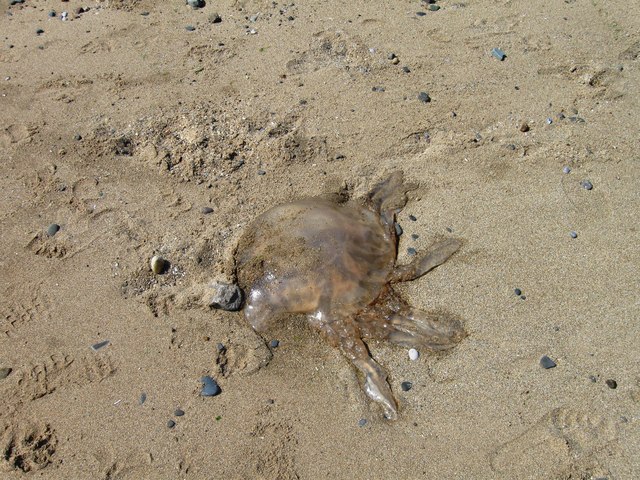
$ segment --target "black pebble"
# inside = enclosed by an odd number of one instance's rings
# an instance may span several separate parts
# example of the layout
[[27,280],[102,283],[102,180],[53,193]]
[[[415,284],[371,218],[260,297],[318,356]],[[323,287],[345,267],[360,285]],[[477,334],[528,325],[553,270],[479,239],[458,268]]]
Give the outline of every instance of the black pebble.
[[274,339],[270,341],[270,347],[273,348],[277,348],[279,345],[279,341]]
[[522,295],[522,293],[521,289],[517,288],[515,288],[514,291],[515,295],[518,296]]
[[540,365],[545,369],[550,369],[556,367],[556,363],[550,358],[548,356],[544,355],[540,360]]
[[181,409],[176,409],[174,413],[175,416],[180,417],[185,415],[185,412]]
[[410,255],[416,255],[417,252],[415,248],[411,247],[407,248],[407,253]]
[[425,16],[426,14],[425,12],[419,11],[420,12],[416,12],[416,15],[420,17]]
[[411,234],[411,238],[414,240],[417,240],[419,237],[419,235],[417,234]]
[[176,421],[171,420],[167,421],[167,427],[171,429],[175,427],[176,423],[174,422]]
[[48,14],[49,17],[54,17],[56,16],[56,12],[52,10],[52,12],[51,10]]
[[526,296],[525,295],[521,295],[520,298],[522,300],[526,300]]
[[427,103],[431,101],[431,99],[427,92],[420,92],[418,95],[418,100],[424,103]]
[[588,180],[582,180],[580,183],[583,188],[587,190],[592,190],[593,186],[593,184]]
[[410,390],[411,390],[412,386],[413,386],[411,382],[407,381],[405,381],[401,383],[401,389],[406,392]]
[[616,389],[617,387],[617,383],[616,381],[612,379],[609,379],[605,381],[605,382],[608,387],[612,389]]
[[40,28],[36,30],[36,34],[39,35],[43,34],[44,32],[44,30]]
[[414,221],[414,222],[418,220],[417,219],[414,215],[410,215],[408,216],[409,220]]

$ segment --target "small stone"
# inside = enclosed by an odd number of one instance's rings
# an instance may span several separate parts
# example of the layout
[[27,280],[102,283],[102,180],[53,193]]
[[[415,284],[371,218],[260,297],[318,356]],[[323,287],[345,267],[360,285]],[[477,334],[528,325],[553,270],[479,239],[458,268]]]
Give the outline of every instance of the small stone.
[[186,0],[186,4],[190,6],[195,9],[204,7],[205,6],[205,2],[202,0]]
[[39,35],[43,34],[44,32],[44,30],[40,28],[39,27],[36,31],[36,34]]
[[141,393],[139,400],[139,405],[143,405],[145,402],[147,398],[147,396],[145,392]]
[[410,73],[411,71],[409,67],[407,66],[403,66],[402,69],[404,73]]
[[416,15],[420,17],[426,16],[426,12],[421,11],[417,11],[419,12],[416,12]]
[[367,423],[367,419],[363,418],[358,421],[358,426],[360,427],[364,427]]
[[578,237],[578,236],[577,232],[573,231],[572,230],[569,234],[571,238],[575,238],[574,239]]
[[192,25],[187,25],[186,27],[185,25],[185,30],[190,31],[194,31],[197,29]]
[[167,423],[167,427],[170,429],[174,428],[176,424],[176,422],[172,420],[168,420]]
[[409,349],[408,353],[410,360],[415,361],[419,358],[419,352],[414,348],[410,348],[412,349]]
[[593,375],[590,375],[589,378],[592,383],[596,383],[597,381],[597,377]]
[[176,417],[180,417],[185,415],[185,412],[183,410],[178,408],[178,409],[175,410],[174,414]]
[[413,240],[417,240],[419,237],[419,235],[414,233],[415,234],[411,234],[412,241]]
[[584,189],[588,190],[592,190],[593,188],[593,184],[588,180],[582,180],[580,183],[580,184]]
[[416,248],[410,247],[408,248],[407,249],[407,254],[413,256],[417,254]]
[[556,363],[549,357],[545,354],[540,360],[540,365],[545,369],[550,369],[556,367]]
[[83,137],[79,134],[75,134],[77,135],[74,135],[74,139],[75,141],[79,141],[82,140]]
[[392,60],[392,64],[396,65],[399,64],[400,61],[398,57],[396,57]]
[[401,389],[406,392],[410,390],[411,390],[412,386],[413,386],[411,382],[407,381],[405,381],[401,383]]
[[514,291],[515,295],[518,296],[522,295],[522,293],[521,289],[517,288],[515,288]]
[[152,257],[150,261],[150,265],[152,272],[156,274],[160,274],[165,270],[166,266],[167,263],[165,259],[160,256],[157,256],[157,255]]
[[107,346],[111,343],[110,342],[109,340],[104,340],[104,341],[93,344],[90,348],[94,351],[98,351]]
[[394,225],[396,234],[397,236],[401,236],[403,234],[403,230],[400,224],[396,223]]
[[60,227],[58,224],[54,223],[50,225],[49,225],[47,229],[47,235],[51,237],[55,235],[60,229]]
[[266,171],[261,169],[260,168],[257,172],[258,175],[262,176],[266,175]]
[[526,300],[527,297],[524,295],[520,295],[520,299],[522,300]]
[[277,348],[279,345],[279,341],[274,339],[275,340],[271,340],[269,344],[271,348]]
[[221,17],[218,13],[214,13],[209,16],[209,20],[210,22],[215,24],[223,22]]
[[0,368],[0,380],[2,380],[9,376],[12,371],[12,368],[8,367],[2,367],[4,368]]
[[414,215],[411,214],[408,216],[409,220],[414,221],[414,222],[418,220],[417,219]]
[[501,61],[502,61],[506,58],[506,54],[500,49],[496,47],[491,50],[491,55],[493,56],[497,59]]
[[424,103],[428,103],[432,100],[431,99],[427,92],[420,92],[417,97],[419,101]]
[[546,120],[546,123],[549,125],[551,125],[553,122],[552,118],[548,117]]
[[607,379],[605,382],[607,386],[611,389],[616,389],[617,387],[617,383],[615,380],[611,379]]
[[571,168],[569,166],[565,166],[563,169],[563,173],[565,174],[569,174],[571,172]]
[[393,59],[397,58],[395,53],[389,53],[387,57],[389,60],[393,60]]
[[527,122],[523,122],[520,126],[519,130],[524,133],[528,132],[530,129],[530,127]]
[[221,393],[221,389],[215,380],[209,376],[203,376],[200,381],[204,384],[200,394],[202,396],[216,396]]
[[225,345],[222,343],[217,343],[216,348],[218,352],[224,352],[226,349]]
[[52,10],[53,11],[49,11],[48,16],[52,18],[55,17],[56,17],[56,12]]
[[220,309],[228,311],[236,311],[241,309],[243,297],[242,292],[238,285],[219,282],[210,283],[211,295],[208,302],[209,306],[216,309]]
[[430,4],[428,7],[429,10],[432,11],[438,11],[440,8],[440,6],[434,4]]
[[201,209],[201,213],[204,214],[209,214],[213,212],[213,209],[210,207],[202,207]]

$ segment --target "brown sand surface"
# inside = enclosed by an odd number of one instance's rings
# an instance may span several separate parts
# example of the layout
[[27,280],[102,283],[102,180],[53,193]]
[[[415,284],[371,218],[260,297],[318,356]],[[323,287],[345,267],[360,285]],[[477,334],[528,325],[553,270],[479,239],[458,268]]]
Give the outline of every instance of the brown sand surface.
[[[0,477],[63,479],[244,479],[387,478],[640,479],[640,373],[639,272],[640,3],[617,0],[511,1],[438,1],[438,12],[417,1],[369,2],[207,1],[205,8],[193,10],[181,1],[27,1],[13,7],[3,0],[0,9],[0,368],[6,369],[0,382]],[[452,311],[463,319],[469,336],[446,356],[422,355],[416,363],[408,360],[406,349],[372,341],[369,349],[386,371],[400,407],[398,421],[384,421],[379,406],[369,402],[350,363],[294,315],[265,339],[255,334],[240,313],[212,310],[202,302],[200,285],[232,278],[232,251],[250,220],[279,202],[345,188],[356,198],[389,173],[400,169],[419,186],[398,219],[403,228],[399,261],[406,262],[408,246],[423,251],[448,229],[465,243],[461,252],[428,276],[402,286],[402,293],[414,306]],[[223,390],[219,396],[200,397],[202,375],[214,376]],[[149,259],[156,253],[172,262],[162,276],[149,272]],[[539,366],[544,354],[558,363],[552,370]],[[89,346],[107,338],[111,344],[95,353]],[[495,46],[507,53],[503,62],[490,55]],[[52,222],[62,227],[53,237],[45,232]],[[431,102],[419,102],[418,93],[428,92]],[[404,380],[414,384],[407,393],[399,387]]]

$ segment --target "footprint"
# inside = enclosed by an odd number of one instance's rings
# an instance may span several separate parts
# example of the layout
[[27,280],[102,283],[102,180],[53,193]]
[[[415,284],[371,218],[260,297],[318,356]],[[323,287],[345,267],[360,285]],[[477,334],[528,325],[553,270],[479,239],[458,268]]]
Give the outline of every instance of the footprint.
[[29,423],[7,426],[0,435],[0,465],[2,470],[7,471],[17,470],[24,472],[36,471],[44,468],[52,462],[52,458],[56,450],[57,438],[54,430],[47,423]]
[[612,420],[596,414],[589,414],[566,407],[560,407],[544,415],[537,423],[517,437],[500,446],[490,457],[490,463],[493,470],[507,478],[554,478],[561,476],[576,474],[577,478],[583,478],[582,473],[589,472],[597,476],[608,473],[606,469],[599,461],[599,453],[608,448],[617,438],[617,428]]
[[19,329],[24,325],[36,320],[42,320],[48,310],[48,303],[46,298],[42,293],[40,284],[27,284],[13,285],[2,294],[5,299],[15,299],[0,314],[0,331],[4,333],[7,337],[14,337]]

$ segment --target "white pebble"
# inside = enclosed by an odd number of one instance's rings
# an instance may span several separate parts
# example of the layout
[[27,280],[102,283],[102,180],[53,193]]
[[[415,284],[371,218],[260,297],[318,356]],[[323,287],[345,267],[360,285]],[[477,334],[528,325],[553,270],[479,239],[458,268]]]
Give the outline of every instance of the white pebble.
[[165,261],[162,257],[158,256],[154,256],[151,258],[150,265],[151,269],[155,274],[159,274],[163,272],[165,267]]
[[408,352],[410,360],[415,361],[419,358],[419,353],[416,349],[412,348]]

